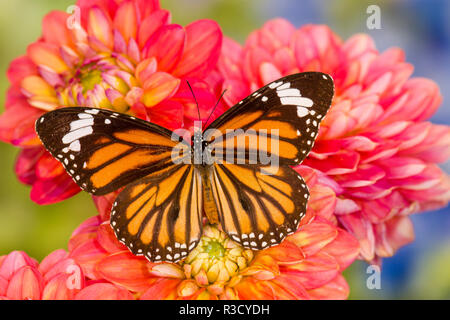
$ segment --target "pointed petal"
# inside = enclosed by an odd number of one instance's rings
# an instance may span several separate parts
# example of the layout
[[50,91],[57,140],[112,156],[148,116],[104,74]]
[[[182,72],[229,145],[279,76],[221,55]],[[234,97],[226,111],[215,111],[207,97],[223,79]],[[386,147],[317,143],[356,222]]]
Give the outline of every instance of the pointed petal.
[[144,104],[148,107],[151,107],[156,105],[162,101],[171,97],[178,89],[180,82],[180,80],[167,73],[163,72],[154,72],[143,85],[144,91],[143,95],[141,99]]
[[139,27],[138,38],[138,43],[140,48],[144,47],[150,37],[161,27],[170,23],[171,16],[169,11],[165,10],[159,10],[154,12],[148,16],[144,19]]
[[118,30],[122,35],[124,39],[128,44],[130,38],[136,38],[138,22],[137,21],[137,14],[135,8],[135,4],[130,1],[128,2],[123,2],[118,9],[114,18],[114,28]]
[[142,300],[155,300],[172,299],[176,298],[177,290],[178,285],[182,282],[178,279],[158,278],[152,285],[140,298]]
[[98,264],[97,271],[102,278],[119,285],[132,291],[142,292],[148,289],[152,282],[153,277],[150,272],[152,264],[142,257],[138,257],[127,251],[121,251],[103,258]]
[[41,291],[43,287],[43,280],[41,276],[38,271],[34,268],[29,266],[25,266],[18,270],[12,277],[9,283],[6,294],[10,299],[19,300],[39,300],[41,297]]
[[345,279],[342,275],[338,275],[335,279],[320,287],[309,290],[308,289],[308,293],[312,299],[319,300],[343,300],[347,299],[348,295],[349,295],[350,289]]
[[27,49],[27,54],[34,63],[39,66],[42,65],[47,67],[57,73],[62,73],[69,70],[69,68],[59,54],[58,47],[53,44],[41,42],[36,42],[29,45]]
[[118,286],[108,283],[95,283],[83,289],[78,293],[76,295],[74,299],[77,300],[134,300],[133,295],[127,290]]
[[63,45],[72,46],[72,42],[70,30],[67,27],[67,21],[69,14],[65,12],[59,11],[52,11],[46,15],[43,19],[42,24],[42,29],[43,37],[45,41],[51,43],[61,46]]
[[112,23],[109,17],[98,7],[94,7],[89,10],[88,19],[88,26],[87,30],[89,35],[99,41],[105,46],[110,49],[112,49],[114,44],[112,28]]
[[158,62],[158,66],[159,70],[168,72],[172,71],[180,59],[182,54],[185,43],[186,33],[184,29],[180,25],[173,24],[167,25],[160,28],[151,36],[144,46],[143,53],[144,58],[148,58],[155,57]]
[[174,71],[174,75],[180,77],[204,77],[215,67],[221,50],[222,40],[222,33],[217,23],[211,20],[200,20],[186,26],[186,45],[180,62]]
[[42,179],[38,180],[34,183],[30,194],[31,200],[37,203],[42,205],[46,204],[50,204],[58,202],[68,198],[80,192],[82,190],[75,183],[67,174],[64,173],[62,174],[50,179]]

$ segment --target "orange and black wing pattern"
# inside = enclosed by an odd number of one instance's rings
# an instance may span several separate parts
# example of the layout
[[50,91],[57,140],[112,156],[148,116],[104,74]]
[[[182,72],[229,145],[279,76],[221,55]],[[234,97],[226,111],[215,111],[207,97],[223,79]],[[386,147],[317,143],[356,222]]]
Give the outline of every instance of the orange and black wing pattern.
[[118,239],[123,243],[136,255],[143,255],[151,261],[158,262],[163,261],[176,262],[186,257],[190,251],[196,247],[202,235],[202,186],[200,177],[192,165],[180,164],[174,165],[163,171],[157,172],[128,185],[118,196],[112,208],[111,215],[111,225]]
[[[244,164],[255,155],[257,159],[256,163],[261,163],[260,154],[266,152],[268,157],[277,157],[280,164],[291,165],[297,165],[304,160],[312,148],[319,131],[319,126],[330,107],[334,91],[334,84],[332,79],[329,75],[318,72],[305,72],[284,77],[261,88],[231,108],[207,127],[206,135],[213,158],[222,160],[234,150],[234,160],[245,159]],[[210,134],[214,136],[208,137],[208,128]]]
[[280,243],[290,234],[297,230],[301,218],[305,215],[307,202],[309,198],[308,188],[300,175],[288,166],[283,166],[278,168],[249,165],[224,164],[214,164],[210,177],[213,193],[219,213],[219,219],[223,230],[235,241],[244,247],[254,250],[260,250]]
[[178,154],[189,154],[190,147],[188,143],[180,143],[182,139],[163,127],[123,114],[101,109],[78,107],[71,107],[54,110],[43,115],[36,122],[36,130],[40,139],[49,152],[62,163],[66,170],[80,187],[87,192],[97,195],[102,195],[114,191],[127,184],[152,173],[173,165],[171,154],[174,147],[186,149]]

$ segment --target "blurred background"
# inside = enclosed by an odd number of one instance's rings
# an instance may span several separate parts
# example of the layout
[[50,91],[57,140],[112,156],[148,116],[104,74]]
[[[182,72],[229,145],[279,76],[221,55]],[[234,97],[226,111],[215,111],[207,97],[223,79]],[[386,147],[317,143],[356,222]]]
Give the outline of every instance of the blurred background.
[[[255,0],[246,1],[234,0],[161,0],[162,6],[173,13],[173,21],[184,25],[197,19],[210,18],[219,22],[225,34],[238,40],[242,43],[250,31],[261,26],[267,19],[283,16],[297,26],[309,23],[327,24],[343,39],[360,32],[368,33],[374,38],[379,52],[396,45],[406,52],[406,60],[415,66],[414,76],[428,77],[437,82],[444,97],[443,104],[431,120],[436,123],[450,124],[450,107],[448,97],[450,89],[450,1],[442,0],[375,1],[343,0],[339,1]],[[358,261],[344,273],[351,287],[351,299],[450,299],[450,207],[438,211],[412,216],[416,234],[415,242],[402,248],[395,256],[384,260],[382,269],[380,290],[369,290],[366,286],[366,263]],[[31,256],[40,260],[56,248],[66,248],[70,234],[83,221],[96,213],[90,197],[84,192],[62,203],[48,206],[38,206],[29,199],[29,188],[20,184],[14,176],[13,168],[18,149],[0,142],[0,255],[16,250],[24,250]],[[25,53],[26,47],[40,36],[42,17],[51,10],[64,10],[76,0],[0,0],[0,113],[2,109],[8,84],[5,74],[9,63],[13,58]],[[381,29],[368,30],[366,26],[367,7],[374,4],[381,8]],[[450,174],[450,163],[441,166]]]

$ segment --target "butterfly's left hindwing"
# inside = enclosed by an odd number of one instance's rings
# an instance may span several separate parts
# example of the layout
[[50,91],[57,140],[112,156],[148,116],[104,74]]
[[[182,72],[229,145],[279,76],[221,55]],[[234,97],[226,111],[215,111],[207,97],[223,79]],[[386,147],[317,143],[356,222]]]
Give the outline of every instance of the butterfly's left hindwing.
[[186,257],[195,247],[199,242],[202,232],[202,204],[201,179],[193,166],[180,164],[173,165],[166,170],[157,172],[128,185],[118,196],[111,212],[111,225],[118,239],[123,243],[136,255],[143,255],[153,262],[164,261],[175,262]]
[[[80,187],[87,192],[97,195],[102,195],[113,191],[135,180],[153,172],[159,171],[172,164],[171,154],[172,150],[179,142],[171,140],[171,132],[165,128],[125,115],[102,109],[73,107],[58,109],[45,114],[36,121],[36,130],[43,144],[52,155],[62,163],[66,170]],[[186,143],[185,148],[190,148]]]

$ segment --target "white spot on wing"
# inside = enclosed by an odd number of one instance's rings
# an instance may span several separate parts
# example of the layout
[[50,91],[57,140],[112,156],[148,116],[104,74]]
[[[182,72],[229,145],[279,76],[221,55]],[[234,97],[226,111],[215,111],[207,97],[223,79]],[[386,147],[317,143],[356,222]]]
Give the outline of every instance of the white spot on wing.
[[69,149],[75,152],[79,152],[81,150],[81,146],[79,140],[77,140],[73,141],[69,146]]
[[83,119],[74,121],[70,123],[70,131],[73,131],[78,129],[81,128],[93,125],[94,121],[93,117],[88,119]]
[[274,82],[269,85],[269,88],[273,89],[276,88],[282,84],[282,81],[278,81],[280,82]]
[[300,106],[297,106],[297,116],[299,117],[303,117],[307,115],[308,113],[308,109],[305,108]]
[[62,138],[62,142],[66,144],[71,143],[71,142],[79,139],[85,136],[92,134],[93,130],[93,128],[89,126],[90,127],[86,127],[75,130],[68,133]]
[[85,110],[85,112],[91,114],[95,115],[99,113],[99,110],[97,109],[88,109],[90,110]]

